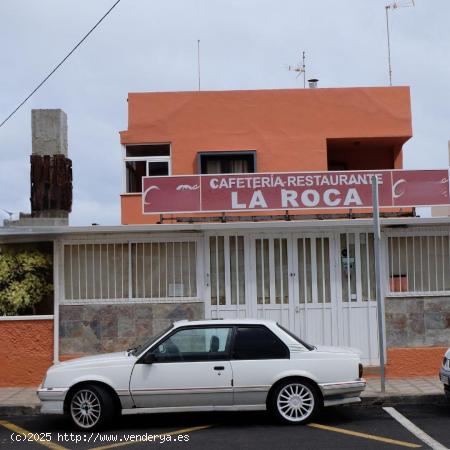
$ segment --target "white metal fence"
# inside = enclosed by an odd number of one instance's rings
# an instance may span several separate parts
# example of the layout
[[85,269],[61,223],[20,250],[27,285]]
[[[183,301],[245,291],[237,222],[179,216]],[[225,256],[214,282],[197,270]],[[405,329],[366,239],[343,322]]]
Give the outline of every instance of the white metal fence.
[[64,243],[64,261],[63,265],[64,279],[64,301],[81,303],[86,302],[117,301],[144,301],[154,299],[180,299],[197,297],[197,241],[182,241],[169,240],[165,241],[109,243]]
[[412,234],[406,235],[391,236],[387,238],[388,258],[388,274],[389,280],[388,289],[391,295],[412,294],[436,294],[443,293],[448,294],[450,290],[450,243],[448,234],[438,233],[429,233],[417,235]]

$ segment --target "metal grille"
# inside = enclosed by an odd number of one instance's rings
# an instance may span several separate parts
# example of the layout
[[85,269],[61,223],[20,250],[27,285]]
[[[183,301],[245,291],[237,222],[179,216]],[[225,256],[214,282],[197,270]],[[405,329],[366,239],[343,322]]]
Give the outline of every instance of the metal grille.
[[245,265],[244,236],[210,236],[209,241],[210,278],[211,294],[211,305],[244,305],[246,301],[245,296]]
[[185,297],[196,297],[196,249],[195,242],[153,242],[149,243],[131,243],[131,256],[132,284],[131,289],[133,298],[162,298]]
[[110,244],[77,244],[64,246],[64,276],[65,300],[114,299],[121,299],[128,298],[129,293],[128,284],[129,276],[128,253],[128,244],[118,243]]
[[197,253],[195,241],[179,242],[159,242],[129,243],[102,243],[64,244],[64,300],[77,302],[84,301],[108,300],[119,301],[174,298],[197,298]]
[[287,239],[283,238],[272,238],[268,239],[264,238],[262,239],[256,239],[255,243],[256,257],[256,270],[257,304],[289,304],[288,263]]
[[372,233],[346,233],[341,235],[340,240],[340,256],[342,300],[345,302],[363,302],[376,299],[375,267],[374,246],[374,239]]
[[330,280],[330,239],[326,237],[318,238],[301,238],[297,239],[298,271],[299,293],[299,299],[300,303],[331,303]]
[[389,282],[389,290],[391,294],[404,293],[432,293],[449,292],[450,288],[449,257],[450,257],[449,246],[449,235],[417,235],[415,236],[392,236],[388,238]]

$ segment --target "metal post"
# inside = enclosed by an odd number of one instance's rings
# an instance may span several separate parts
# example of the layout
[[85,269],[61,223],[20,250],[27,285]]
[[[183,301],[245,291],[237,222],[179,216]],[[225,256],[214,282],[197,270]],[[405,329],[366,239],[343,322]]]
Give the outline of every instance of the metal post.
[[392,86],[392,75],[391,60],[390,43],[390,39],[389,20],[389,11],[390,7],[389,5],[385,7],[386,12],[386,16],[387,36],[388,56],[389,77],[390,86]]
[[384,316],[383,318],[384,311],[382,298],[381,279],[381,237],[379,217],[378,180],[376,176],[372,176],[372,189],[373,207],[374,235],[375,265],[376,287],[377,312],[378,326],[378,339],[379,343],[380,365],[381,387],[381,392],[385,393],[385,369],[384,346]]

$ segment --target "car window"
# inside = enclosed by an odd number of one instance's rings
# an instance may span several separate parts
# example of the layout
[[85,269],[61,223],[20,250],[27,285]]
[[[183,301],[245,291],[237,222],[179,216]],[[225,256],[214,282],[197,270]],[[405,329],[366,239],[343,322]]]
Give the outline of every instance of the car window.
[[232,331],[231,327],[200,327],[198,328],[187,328],[177,331],[165,340],[153,350],[153,354],[157,362],[201,361],[212,360],[221,360],[230,359],[228,354]]
[[238,327],[236,332],[235,341],[234,339],[233,359],[247,360],[252,359],[282,359],[289,358],[289,351],[284,343],[273,333],[266,326],[258,326],[254,327]]

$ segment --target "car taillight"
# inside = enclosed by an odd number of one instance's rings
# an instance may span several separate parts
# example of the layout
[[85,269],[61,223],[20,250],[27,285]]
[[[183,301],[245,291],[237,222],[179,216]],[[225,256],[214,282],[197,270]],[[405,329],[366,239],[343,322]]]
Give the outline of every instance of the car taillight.
[[359,378],[362,378],[363,374],[363,366],[360,362],[359,364]]

